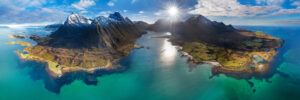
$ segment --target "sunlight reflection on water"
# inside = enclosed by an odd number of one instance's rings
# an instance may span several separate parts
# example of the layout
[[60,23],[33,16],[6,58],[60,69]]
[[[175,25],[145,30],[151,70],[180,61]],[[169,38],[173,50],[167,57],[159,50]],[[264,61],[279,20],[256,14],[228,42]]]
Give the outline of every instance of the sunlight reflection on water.
[[[169,66],[173,64],[176,58],[176,56],[178,52],[176,46],[174,46],[171,44],[172,43],[167,40],[169,39],[164,39],[161,50],[161,54],[160,59],[165,65]],[[170,33],[168,32],[164,34],[170,35]]]

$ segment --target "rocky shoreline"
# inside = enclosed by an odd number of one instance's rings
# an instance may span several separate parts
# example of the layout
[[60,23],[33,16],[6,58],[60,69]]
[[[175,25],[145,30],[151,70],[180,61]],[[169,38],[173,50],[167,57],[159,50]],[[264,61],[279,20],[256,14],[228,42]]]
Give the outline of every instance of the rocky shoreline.
[[[186,52],[182,50],[182,48],[181,46],[179,50],[178,50],[181,54],[182,57],[187,57],[187,61],[192,63],[195,64],[199,65],[204,64],[208,64],[213,66],[213,74],[217,74],[221,73],[228,74],[248,74],[250,75],[254,73],[261,73],[266,72],[269,68],[269,63],[273,61],[273,56],[274,56],[278,53],[277,51],[271,55],[274,55],[268,59],[265,59],[266,62],[263,63],[255,66],[251,66],[250,64],[255,61],[251,60],[248,65],[242,66],[245,68],[241,70],[232,69],[224,67],[222,64],[216,61],[200,61],[196,59],[193,58],[193,56]],[[256,56],[258,55],[253,55]]]
[[95,72],[95,71],[104,70],[111,70],[121,67],[121,66],[112,65],[110,62],[105,66],[92,67],[88,68],[74,67],[69,67],[57,64],[56,62],[49,61],[42,58],[36,57],[38,56],[33,56],[29,54],[26,54],[22,53],[27,51],[21,51],[23,52],[17,51],[17,53],[21,59],[27,60],[31,60],[45,63],[46,65],[46,69],[47,71],[52,77],[57,78],[62,77],[65,73],[72,72],[81,71],[86,72],[91,74]]
[[[15,51],[20,58],[26,60],[31,60],[40,62],[45,63],[46,67],[46,72],[47,70],[48,74],[54,78],[58,78],[62,77],[65,73],[72,72],[81,71],[86,72],[91,74],[95,72],[95,71],[104,70],[112,70],[117,68],[121,66],[117,66],[113,65],[109,62],[104,66],[92,67],[88,68],[74,67],[69,67],[60,65],[56,62],[51,61],[43,59],[43,58],[37,56],[31,55],[29,50],[28,52],[26,48],[22,50],[19,50]],[[27,44],[28,45],[23,45],[18,42],[16,43],[9,43],[11,42],[5,44],[17,44],[23,46],[27,46],[27,48],[33,46],[29,43],[27,42],[23,42]],[[23,43],[22,40],[21,43]]]

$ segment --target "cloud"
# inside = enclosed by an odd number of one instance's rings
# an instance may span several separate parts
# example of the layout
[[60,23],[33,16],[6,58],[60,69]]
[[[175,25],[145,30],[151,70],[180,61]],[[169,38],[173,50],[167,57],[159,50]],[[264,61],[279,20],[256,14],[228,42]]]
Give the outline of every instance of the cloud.
[[269,14],[272,15],[284,15],[295,14],[299,14],[300,12],[300,8],[295,8],[297,9],[280,9],[279,11]]
[[194,7],[196,8],[188,12],[190,14],[201,14],[205,16],[236,16],[240,17],[247,16],[254,16],[260,14],[262,14],[279,9],[281,7],[273,6],[256,6],[244,5],[240,4],[237,0],[198,0],[198,2]]
[[44,12],[51,13],[55,12],[55,10],[47,8],[42,8],[41,11]]
[[274,12],[269,15],[285,15],[296,14],[300,14],[300,1],[296,1],[291,4],[292,5],[297,6],[297,8],[293,9],[283,9],[283,8],[278,10],[277,12]]
[[[0,23],[3,24],[9,24],[16,23],[14,24],[27,23],[37,23],[46,22],[50,22],[54,23],[60,21],[64,21],[64,20],[68,14],[62,11],[48,8],[39,8],[32,11],[24,10],[17,13],[9,13],[1,14],[0,17]],[[6,10],[8,9],[3,9]]]
[[80,11],[81,14],[88,13],[88,11]]
[[0,16],[2,16],[6,14],[16,14],[20,12],[25,10],[25,8],[24,7],[20,7],[15,5],[0,5]]
[[141,15],[143,14],[133,14],[129,16],[132,21],[144,21],[150,24],[152,24],[157,20],[156,17]]
[[110,1],[106,4],[109,6],[114,6],[115,5],[114,2]]
[[43,7],[47,1],[45,0],[1,0],[0,7],[0,24],[11,24],[30,23],[36,23],[49,22],[53,22],[64,21],[64,20],[66,17],[67,13],[64,12],[65,9],[61,10],[62,9],[55,9],[62,6],[57,6],[53,7],[49,6],[47,7]]
[[102,11],[100,12],[99,12],[98,16],[106,16],[104,17],[110,16],[108,15],[114,13],[111,11]]
[[138,0],[131,0],[131,3],[134,3]]
[[1,4],[12,5],[17,5],[21,7],[40,7],[48,2],[46,1],[48,0],[0,0],[1,2]]
[[282,5],[284,2],[284,0],[256,0],[256,3],[259,4],[265,5],[278,6]]
[[20,7],[40,7],[48,2],[45,0],[0,0],[0,5],[3,6],[12,6],[12,5]]
[[[26,5],[36,7],[38,6],[41,6],[47,2],[44,0],[32,0],[26,3],[29,3]],[[26,2],[28,0],[22,0]]]
[[140,11],[137,13],[142,14],[144,13],[144,11]]
[[291,4],[298,7],[296,8],[300,8],[300,1],[296,1]]
[[297,19],[291,19],[283,20],[279,20],[272,23],[275,25],[300,25],[300,19],[298,18],[299,19],[295,18]]
[[128,10],[123,10],[124,13],[128,12]]
[[96,4],[93,0],[81,0],[78,2],[71,5],[77,9],[82,10],[83,10],[87,8]]
[[155,12],[154,15],[159,16],[162,14],[161,11],[157,11],[159,12]]

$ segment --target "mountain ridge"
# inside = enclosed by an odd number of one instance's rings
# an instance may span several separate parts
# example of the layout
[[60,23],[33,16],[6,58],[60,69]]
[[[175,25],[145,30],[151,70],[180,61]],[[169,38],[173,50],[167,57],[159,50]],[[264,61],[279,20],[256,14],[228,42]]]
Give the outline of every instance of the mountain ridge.
[[60,26],[56,31],[52,32],[49,36],[43,37],[31,36],[30,38],[34,40],[38,43],[36,46],[28,47],[22,51],[24,52],[28,52],[27,54],[19,53],[20,56],[25,57],[24,59],[42,61],[47,62],[49,67],[47,68],[55,74],[52,76],[62,76],[63,73],[81,70],[90,72],[100,68],[100,69],[105,70],[110,70],[119,69],[121,66],[114,65],[123,57],[129,55],[131,50],[135,48],[135,42],[141,35],[145,33],[143,30],[138,28],[128,17],[124,18],[120,13],[116,12],[107,17],[99,16],[92,20],[85,18],[84,16],[73,13],[66,20],[64,25]]
[[[277,53],[277,49],[283,45],[284,40],[268,35],[263,32],[259,32],[235,28],[231,25],[226,25],[221,22],[212,21],[201,15],[191,17],[184,21],[173,21],[161,19],[150,25],[142,21],[132,22],[128,17],[124,18],[120,13],[116,12],[107,17],[101,16],[94,18],[91,22],[87,21],[88,19],[80,15],[73,14],[68,17],[64,25],[47,37],[30,37],[39,43],[37,46],[29,47],[22,51],[30,53],[26,54],[20,54],[27,59],[36,59],[48,62],[52,62],[52,68],[49,64],[53,71],[61,75],[65,72],[75,71],[78,69],[96,69],[100,66],[101,69],[107,70],[119,68],[120,67],[113,67],[121,58],[129,55],[131,50],[135,48],[135,42],[142,34],[146,33],[145,30],[160,32],[171,32],[170,41],[174,44],[182,47],[181,51],[189,55],[189,60],[197,64],[204,63],[209,63],[215,66],[212,73],[234,73],[238,74],[243,73],[251,74],[265,71],[269,68],[269,63]],[[53,67],[54,65],[61,67]]]
[[64,23],[64,25],[86,25],[91,24],[92,21],[89,19],[85,17],[74,12],[70,15],[69,15]]
[[263,32],[246,30],[246,29],[235,28],[231,25],[226,25],[221,22],[212,21],[201,15],[191,17],[184,21],[177,21],[173,22],[169,20],[160,19],[146,29],[153,31],[162,32],[171,32],[173,36],[167,36],[171,39],[168,40],[173,44],[182,47],[181,51],[182,51],[184,56],[187,56],[189,61],[198,64],[208,63],[214,66],[213,70],[213,74],[217,74],[224,73],[228,75],[234,75],[244,73],[250,76],[254,73],[264,72],[268,70],[269,64],[277,53],[277,49],[281,48],[285,40],[268,35]]

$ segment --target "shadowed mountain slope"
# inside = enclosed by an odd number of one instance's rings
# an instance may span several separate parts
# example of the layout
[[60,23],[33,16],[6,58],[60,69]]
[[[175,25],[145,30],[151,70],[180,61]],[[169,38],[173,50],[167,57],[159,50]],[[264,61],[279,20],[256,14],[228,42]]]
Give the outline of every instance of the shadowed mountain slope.
[[249,73],[262,72],[268,69],[269,65],[273,58],[277,53],[277,49],[283,45],[284,40],[265,34],[264,32],[252,31],[244,29],[236,29],[230,25],[226,25],[221,22],[212,21],[201,15],[191,17],[185,21],[173,21],[161,19],[156,22],[148,27],[148,30],[164,32],[171,32],[172,34],[170,40],[173,44],[181,46],[185,56],[186,55],[189,54],[189,60],[195,63],[209,63],[215,66],[213,71],[216,73],[224,72],[225,73]]
[[106,17],[101,16],[94,18],[96,19],[91,20],[75,13],[72,13],[67,19],[64,24],[65,25],[60,26],[57,30],[48,36],[44,37],[31,36],[31,40],[32,39],[38,42],[37,46],[29,47],[23,50],[29,53],[27,54],[20,53],[21,56],[26,59],[36,60],[44,62],[48,62],[49,68],[55,75],[61,76],[64,72],[76,71],[81,70],[90,72],[99,69],[108,70],[112,69],[116,69],[121,66],[114,66],[114,64],[118,62],[120,58],[129,55],[130,51],[135,48],[135,41],[145,32],[134,24],[129,18],[124,18],[120,13],[116,12]]

